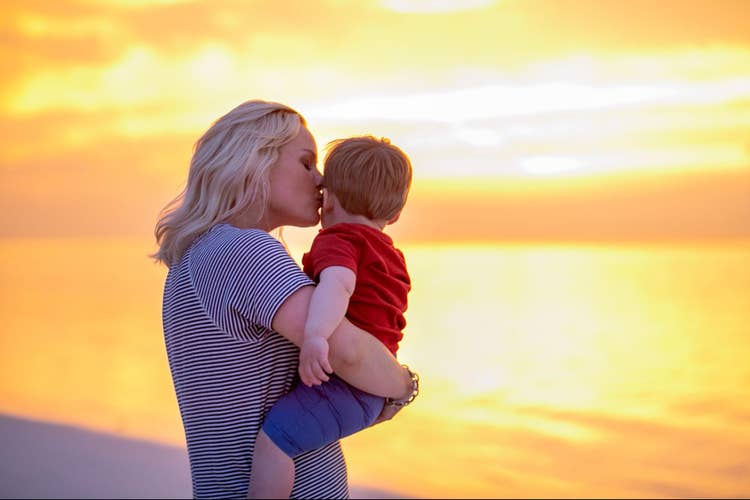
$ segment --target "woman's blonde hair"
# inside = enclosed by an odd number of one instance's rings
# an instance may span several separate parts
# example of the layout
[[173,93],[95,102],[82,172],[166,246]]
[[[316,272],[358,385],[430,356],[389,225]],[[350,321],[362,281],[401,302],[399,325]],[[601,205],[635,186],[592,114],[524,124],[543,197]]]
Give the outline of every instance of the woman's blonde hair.
[[217,120],[212,125],[195,144],[185,189],[163,209],[155,228],[155,235],[159,249],[152,257],[168,266],[177,263],[191,243],[217,223],[224,222],[240,212],[248,211],[253,214],[258,222],[262,219],[268,203],[269,191],[269,170],[277,160],[280,147],[294,139],[306,122],[298,112],[283,104],[258,100],[250,100],[239,105]]
[[409,157],[399,148],[391,143],[389,139],[366,135],[331,141],[326,147],[327,152],[324,162],[324,187],[336,195],[343,209],[352,214],[362,215],[372,220],[390,220],[400,213],[406,202],[412,179],[412,167]]

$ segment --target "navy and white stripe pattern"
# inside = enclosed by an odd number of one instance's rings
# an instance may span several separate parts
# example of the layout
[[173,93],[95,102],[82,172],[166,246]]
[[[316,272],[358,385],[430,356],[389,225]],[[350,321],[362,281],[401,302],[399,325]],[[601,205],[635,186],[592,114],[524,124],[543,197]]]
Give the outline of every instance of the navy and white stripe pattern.
[[[196,498],[246,498],[254,441],[266,414],[277,400],[292,387],[297,371],[298,347],[270,329],[273,316],[284,300],[301,287],[312,283],[276,239],[261,230],[244,230],[220,223],[198,239],[185,253],[181,261],[170,268],[164,289],[163,320],[166,349],[186,437],[192,474],[193,494]],[[292,498],[348,498],[349,494],[345,462],[339,442],[295,458],[296,475]]]

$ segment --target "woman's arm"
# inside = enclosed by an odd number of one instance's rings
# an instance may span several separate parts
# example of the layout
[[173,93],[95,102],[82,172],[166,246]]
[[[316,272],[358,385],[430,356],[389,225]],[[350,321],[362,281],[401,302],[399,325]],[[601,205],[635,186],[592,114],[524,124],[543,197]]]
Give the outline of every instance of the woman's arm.
[[[382,343],[373,336],[355,326],[345,318],[334,331],[329,339],[331,364],[336,374],[355,387],[378,396],[396,399],[403,399],[409,396],[412,390],[411,374],[398,361]],[[304,329],[314,286],[304,286],[296,291],[286,299],[276,312],[272,324],[273,329],[300,347],[304,339]]]

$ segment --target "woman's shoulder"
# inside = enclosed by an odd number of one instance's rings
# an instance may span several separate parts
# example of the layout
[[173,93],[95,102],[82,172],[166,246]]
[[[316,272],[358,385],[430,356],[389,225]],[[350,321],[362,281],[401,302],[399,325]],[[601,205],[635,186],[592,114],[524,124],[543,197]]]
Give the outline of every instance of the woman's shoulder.
[[200,242],[202,246],[223,248],[232,247],[239,247],[251,251],[258,246],[266,246],[270,245],[284,249],[279,241],[268,233],[259,229],[248,229],[238,228],[225,223],[221,223],[214,226],[202,237]]
[[251,228],[249,229],[239,228],[226,223],[219,223],[212,227],[206,234],[209,240],[219,240],[229,242],[258,241],[272,241],[279,243],[275,238],[265,231]]
[[265,231],[257,229],[243,229],[223,223],[214,226],[201,237],[192,250],[192,259],[199,261],[211,262],[225,266],[233,262],[238,263],[245,263],[250,260],[282,258],[288,255],[282,244],[275,238]]

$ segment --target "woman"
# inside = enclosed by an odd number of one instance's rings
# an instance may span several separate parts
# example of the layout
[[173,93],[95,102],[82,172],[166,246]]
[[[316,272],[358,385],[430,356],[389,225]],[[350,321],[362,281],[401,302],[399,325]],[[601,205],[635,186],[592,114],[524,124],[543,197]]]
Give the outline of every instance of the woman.
[[[164,288],[163,321],[167,354],[186,435],[195,497],[243,498],[247,496],[249,475],[256,436],[266,413],[294,382],[305,320],[313,284],[269,232],[284,225],[307,227],[319,223],[321,175],[317,168],[316,144],[301,115],[281,103],[246,101],[216,121],[196,143],[184,192],[166,207],[155,229],[159,249],[154,257],[170,267]],[[384,410],[381,420],[390,418],[418,390],[410,373],[375,338],[344,320],[330,340],[333,371],[359,389],[396,400]],[[348,498],[346,465],[338,442],[295,458],[296,478],[291,496],[309,498]]]

